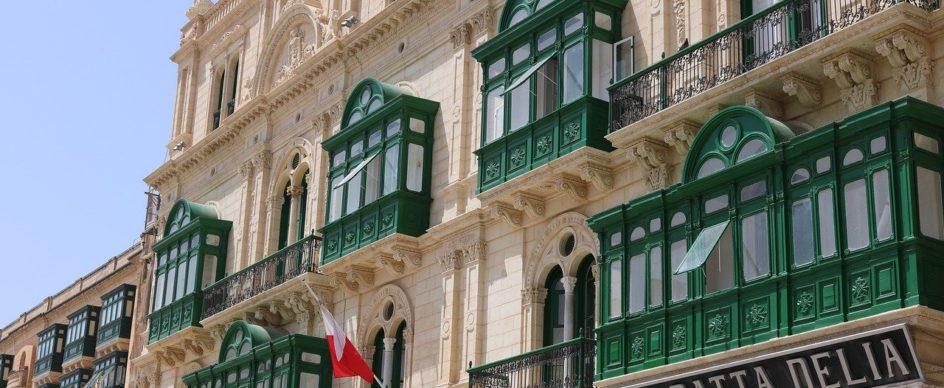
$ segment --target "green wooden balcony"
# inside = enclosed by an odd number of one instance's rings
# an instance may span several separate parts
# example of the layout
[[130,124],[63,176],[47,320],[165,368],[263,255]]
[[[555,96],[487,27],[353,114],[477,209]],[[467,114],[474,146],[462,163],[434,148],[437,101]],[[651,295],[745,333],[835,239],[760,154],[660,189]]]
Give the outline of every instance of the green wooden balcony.
[[194,292],[154,312],[149,315],[149,338],[148,342],[152,343],[169,336],[185,328],[199,325],[202,310],[203,296],[203,292]]

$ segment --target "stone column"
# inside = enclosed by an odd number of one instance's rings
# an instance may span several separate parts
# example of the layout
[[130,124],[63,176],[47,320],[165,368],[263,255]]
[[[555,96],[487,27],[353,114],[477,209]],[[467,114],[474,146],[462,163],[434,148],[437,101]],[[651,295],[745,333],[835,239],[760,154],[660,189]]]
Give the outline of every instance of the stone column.
[[574,292],[578,278],[568,276],[561,279],[562,284],[564,288],[565,308],[564,315],[564,341],[569,340],[574,338]]
[[384,347],[382,373],[381,379],[383,379],[384,387],[387,388],[391,387],[391,382],[393,370],[393,360],[394,346],[396,343],[396,338],[383,338]]
[[291,199],[289,215],[286,245],[289,245],[295,241],[295,237],[297,234],[297,222],[300,205],[300,198],[303,191],[302,187],[298,185],[293,185],[288,188],[288,193]]

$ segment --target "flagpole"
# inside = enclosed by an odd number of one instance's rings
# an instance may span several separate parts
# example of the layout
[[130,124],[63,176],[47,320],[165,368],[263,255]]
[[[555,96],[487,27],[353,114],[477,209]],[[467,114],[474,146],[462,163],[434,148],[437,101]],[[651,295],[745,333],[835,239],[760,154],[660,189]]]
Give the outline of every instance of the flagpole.
[[[310,286],[306,280],[303,283],[311,294],[312,294],[316,301],[320,306],[324,306],[324,302],[320,298],[314,291]],[[382,388],[387,388],[388,386],[384,383],[382,379],[380,379],[371,369],[371,372],[376,381],[379,382]]]

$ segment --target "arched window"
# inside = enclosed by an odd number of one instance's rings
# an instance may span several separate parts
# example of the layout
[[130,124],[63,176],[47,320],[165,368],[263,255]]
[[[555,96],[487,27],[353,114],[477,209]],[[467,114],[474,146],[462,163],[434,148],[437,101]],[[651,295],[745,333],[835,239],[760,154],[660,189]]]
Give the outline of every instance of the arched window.
[[546,278],[545,285],[547,292],[544,308],[544,331],[543,342],[544,346],[548,346],[562,342],[567,339],[564,332],[565,320],[565,289],[562,282],[563,276],[561,269],[559,267],[555,267]]
[[383,381],[387,385],[381,387],[380,381],[375,381],[372,387],[377,388],[404,388],[405,358],[405,338],[406,322],[401,322],[397,327],[393,337],[386,337],[387,333],[381,328],[374,337],[374,350],[372,364],[372,370],[382,379],[388,378],[391,381]]
[[[408,95],[399,88],[368,78],[357,85],[349,98],[342,117],[340,132],[321,143],[329,155],[328,200],[325,226],[321,229],[324,239],[322,262],[326,263],[396,232],[416,237],[426,232],[429,224],[430,189],[433,136],[433,120],[439,107],[438,103]],[[402,217],[408,212],[410,217]]]

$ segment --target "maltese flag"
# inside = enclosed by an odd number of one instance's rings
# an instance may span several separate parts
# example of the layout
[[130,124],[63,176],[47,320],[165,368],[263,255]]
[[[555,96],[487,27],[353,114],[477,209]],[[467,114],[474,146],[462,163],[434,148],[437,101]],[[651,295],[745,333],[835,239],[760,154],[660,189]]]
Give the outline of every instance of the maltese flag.
[[333,374],[335,378],[360,376],[370,384],[374,382],[373,372],[344,333],[342,328],[336,321],[330,312],[329,312],[322,303],[320,307],[321,313],[326,329],[326,336],[333,366]]

